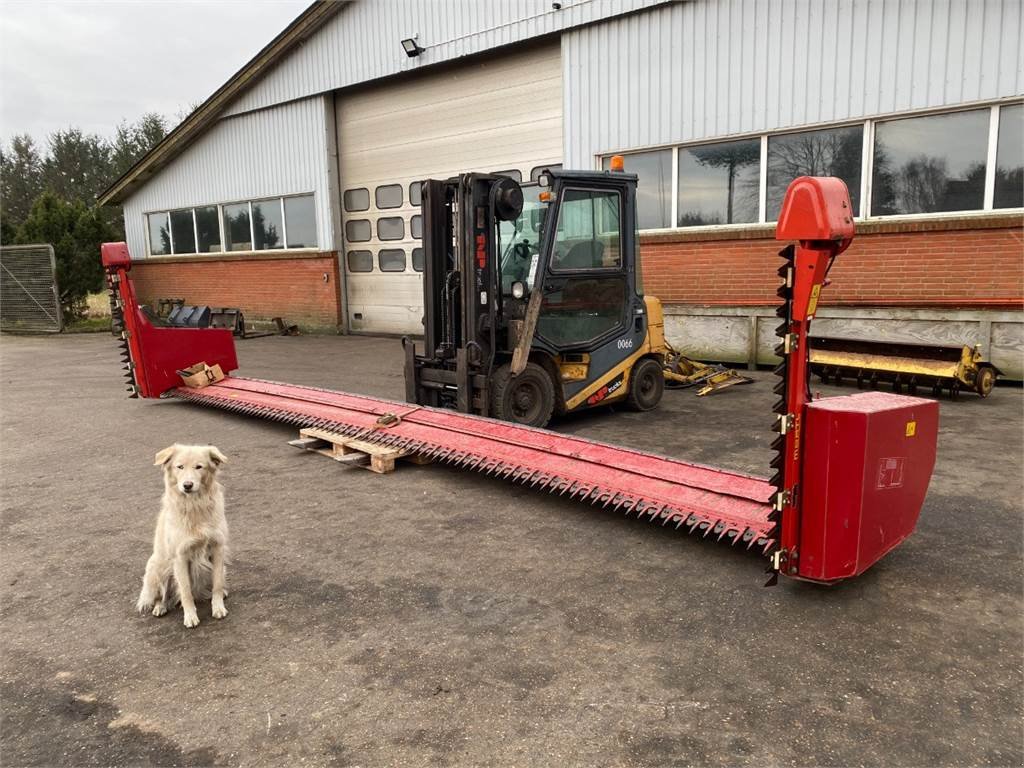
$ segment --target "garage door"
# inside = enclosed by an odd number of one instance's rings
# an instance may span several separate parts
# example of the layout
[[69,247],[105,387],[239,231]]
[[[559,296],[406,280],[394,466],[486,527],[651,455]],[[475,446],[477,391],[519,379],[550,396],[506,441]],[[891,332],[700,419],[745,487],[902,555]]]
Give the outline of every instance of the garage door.
[[527,180],[533,170],[562,162],[562,106],[560,49],[558,43],[429,73],[420,74],[352,94],[339,94],[337,118],[347,292],[346,303],[350,330],[373,333],[422,334],[422,255],[418,181],[427,178],[444,178],[465,171],[510,171]]

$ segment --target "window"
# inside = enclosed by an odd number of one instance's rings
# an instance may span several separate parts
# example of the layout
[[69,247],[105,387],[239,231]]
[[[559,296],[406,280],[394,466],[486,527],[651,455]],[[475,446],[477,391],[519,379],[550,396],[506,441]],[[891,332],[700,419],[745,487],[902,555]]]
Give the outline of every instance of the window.
[[834,176],[843,180],[848,188],[853,211],[859,211],[863,138],[863,125],[852,126],[768,137],[766,219],[772,221],[777,220],[785,193],[790,183],[799,176]]
[[[672,150],[659,150],[655,151],[624,155],[624,171],[638,175],[636,198],[638,229],[668,228],[671,224],[671,215],[672,193],[671,187],[672,171]],[[604,160],[603,167],[607,170],[610,166],[610,157]]]
[[220,220],[217,206],[207,206],[194,209],[197,236],[198,240],[196,252],[201,253],[221,252]]
[[880,122],[875,127],[871,209],[872,215],[887,215],[982,209],[984,200],[984,187],[990,110],[985,109]]
[[404,238],[405,234],[404,220],[400,217],[387,217],[378,219],[377,224],[377,235],[380,240],[400,240]]
[[678,226],[690,226],[757,222],[759,215],[760,139],[752,139],[680,148],[678,163]]
[[610,333],[623,325],[626,305],[626,280],[620,273],[613,273],[607,276],[580,276],[548,278],[545,285],[541,312],[537,322],[538,334],[558,348],[570,347],[588,342]]
[[309,248],[317,246],[315,207],[313,195],[284,198],[285,218],[288,248]]
[[403,193],[402,186],[398,184],[379,186],[375,189],[375,204],[378,209],[388,209],[401,207],[403,202]]
[[147,215],[147,225],[149,236],[149,245],[150,255],[167,255],[171,253],[170,230],[167,212],[160,212]]
[[566,189],[563,194],[559,210],[558,228],[551,263],[551,270],[588,270],[620,267],[621,262],[620,239],[620,198],[617,192],[572,189]]
[[417,207],[421,205],[421,199],[422,181],[415,181],[410,183],[408,189],[409,201],[411,206]]
[[353,250],[347,252],[347,264],[349,272],[371,272],[373,268],[373,258],[372,253],[368,250]]
[[406,265],[406,255],[404,250],[400,249],[381,249],[378,254],[378,264],[381,271],[386,272],[401,272],[405,271]]
[[424,264],[423,247],[417,247],[412,249],[411,258],[413,269],[418,272],[423,272],[424,268]]
[[254,250],[284,249],[283,215],[281,198],[271,199],[251,202],[254,240]]
[[369,191],[365,188],[345,190],[343,197],[343,202],[345,211],[352,212],[364,211],[369,209]]
[[[962,110],[894,117],[812,130],[780,132],[753,137],[623,155],[625,170],[638,175],[637,206],[638,228],[666,227],[665,210],[675,210],[675,227],[775,222],[789,184],[800,175],[831,175],[845,181],[856,217],[911,215],[1024,208],[1024,103],[1016,103]],[[665,193],[665,156],[676,155],[676,188]],[[602,168],[608,169],[611,156],[601,157]],[[544,169],[538,166],[530,175],[535,180]],[[861,199],[862,188],[870,190],[869,199]]]
[[541,174],[546,170],[560,170],[563,166],[560,164],[551,164],[547,165],[539,166],[533,168],[530,173],[530,181],[535,182],[539,179]]
[[411,236],[416,239],[422,239],[422,217],[419,213],[411,217],[410,222],[410,226]]
[[244,203],[223,206],[223,211],[226,241],[224,250],[231,251],[252,251],[252,237],[251,233],[249,203]]
[[512,178],[518,183],[522,183],[522,173],[518,170],[512,169],[514,170],[509,170],[493,171],[492,174],[497,175],[507,176]]
[[346,239],[351,242],[362,242],[369,241],[372,236],[371,224],[369,220],[362,219],[350,220],[345,223],[345,231]]
[[993,206],[999,208],[1024,207],[1024,104],[1000,107]]
[[195,233],[192,209],[170,211],[171,232],[173,253],[195,253]]
[[[222,206],[212,205],[148,214],[146,220],[150,255],[183,254],[199,254],[232,251],[274,250],[288,248],[317,248],[316,222],[314,194],[307,194],[284,198],[278,197],[261,200],[231,203]],[[369,222],[366,222],[367,236],[369,240]]]

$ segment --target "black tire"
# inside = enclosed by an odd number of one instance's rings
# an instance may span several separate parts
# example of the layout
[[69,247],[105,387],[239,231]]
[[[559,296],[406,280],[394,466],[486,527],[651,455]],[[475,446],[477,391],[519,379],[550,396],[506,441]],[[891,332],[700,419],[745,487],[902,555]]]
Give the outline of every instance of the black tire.
[[514,423],[537,427],[547,426],[553,412],[555,396],[554,387],[551,377],[542,366],[529,362],[519,376],[513,376],[509,365],[502,365],[493,375],[491,385],[491,412],[495,418]]
[[631,376],[630,388],[625,401],[626,406],[632,410],[639,411],[650,411],[660,403],[664,392],[665,382],[662,364],[658,360],[651,358],[643,358],[634,366]]
[[988,397],[994,387],[996,380],[996,373],[990,366],[983,366],[978,369],[975,379],[975,391],[983,398]]

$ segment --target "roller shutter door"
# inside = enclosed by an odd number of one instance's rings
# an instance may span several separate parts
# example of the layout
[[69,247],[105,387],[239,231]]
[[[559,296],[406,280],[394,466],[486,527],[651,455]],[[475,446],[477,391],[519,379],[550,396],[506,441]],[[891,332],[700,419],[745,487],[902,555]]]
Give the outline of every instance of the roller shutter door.
[[339,93],[337,121],[347,293],[346,304],[350,328],[356,332],[408,334],[422,334],[422,300],[419,204],[416,182],[425,178],[444,178],[463,171],[518,171],[525,180],[535,168],[562,162],[562,104],[560,47],[556,43],[412,76],[362,90]]

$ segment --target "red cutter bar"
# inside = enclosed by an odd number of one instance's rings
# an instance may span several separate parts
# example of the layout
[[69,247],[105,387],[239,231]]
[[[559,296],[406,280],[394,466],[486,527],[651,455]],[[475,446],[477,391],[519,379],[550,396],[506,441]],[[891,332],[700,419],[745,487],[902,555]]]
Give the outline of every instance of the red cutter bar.
[[758,550],[770,556],[772,573],[826,584],[860,574],[907,537],[915,527],[934,465],[938,418],[936,402],[875,392],[812,401],[809,385],[807,336],[831,262],[852,243],[854,228],[847,188],[840,179],[803,177],[790,184],[780,215],[776,237],[799,242],[783,249],[778,355],[783,359],[778,368],[774,473],[771,481],[553,432],[450,411],[340,392],[232,376],[202,389],[182,388],[177,371],[201,361],[230,372],[238,368],[230,330],[157,327],[138,304],[129,275],[131,262],[125,243],[105,243],[103,253],[116,330],[120,332],[131,396],[180,398],[193,403],[302,426],[317,426],[372,442],[406,449],[449,463],[543,488],[660,523]]

